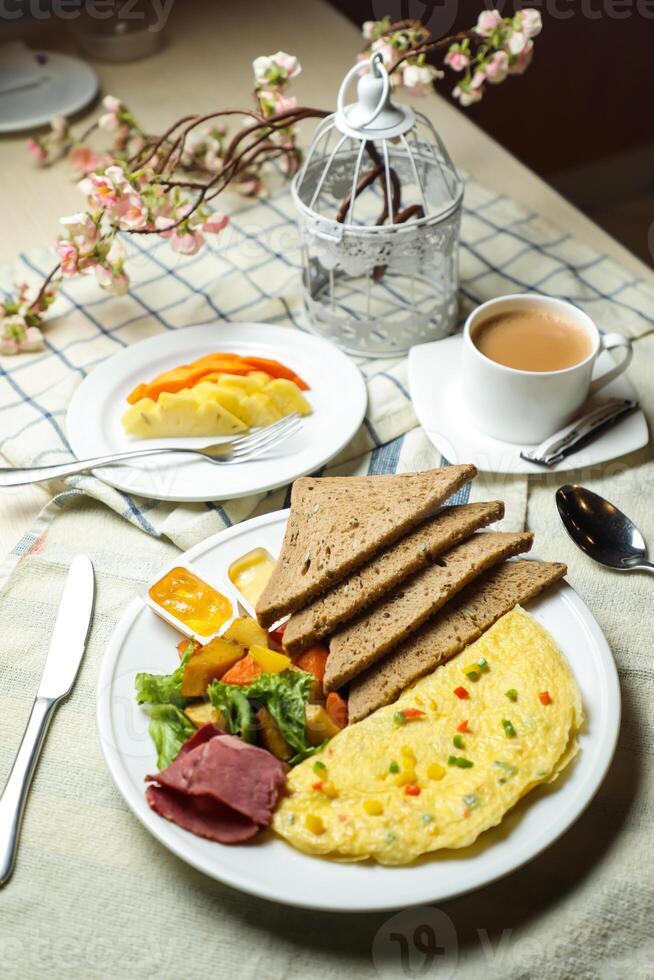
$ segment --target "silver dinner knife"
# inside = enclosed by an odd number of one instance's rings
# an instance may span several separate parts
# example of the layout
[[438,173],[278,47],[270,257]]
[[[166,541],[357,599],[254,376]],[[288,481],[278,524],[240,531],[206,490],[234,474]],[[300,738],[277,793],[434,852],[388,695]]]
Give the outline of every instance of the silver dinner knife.
[[588,443],[599,433],[613,424],[620,418],[638,408],[638,402],[631,399],[613,398],[592,410],[563,429],[549,437],[536,448],[520,452],[520,458],[544,466],[552,466]]
[[94,598],[94,573],[91,561],[85,555],[77,555],[71,563],[64,587],[38,692],[13,766],[0,800],[0,887],[7,883],[13,872],[22,817],[31,781],[52,715],[60,702],[72,689],[84,651],[92,614]]

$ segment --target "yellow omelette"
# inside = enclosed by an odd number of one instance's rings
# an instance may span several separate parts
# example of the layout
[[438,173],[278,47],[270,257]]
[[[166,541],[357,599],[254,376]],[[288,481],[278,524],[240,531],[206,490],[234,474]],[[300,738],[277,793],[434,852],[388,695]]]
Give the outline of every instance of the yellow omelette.
[[294,768],[287,777],[287,794],[281,801],[273,817],[273,829],[295,847],[305,852],[349,861],[371,858],[384,865],[405,865],[426,852],[471,845],[482,832],[500,823],[507,811],[534,786],[554,780],[577,752],[576,735],[583,721],[580,692],[568,664],[549,633],[519,606],[503,617],[474,644],[410,688],[395,703],[344,729],[319,753]]

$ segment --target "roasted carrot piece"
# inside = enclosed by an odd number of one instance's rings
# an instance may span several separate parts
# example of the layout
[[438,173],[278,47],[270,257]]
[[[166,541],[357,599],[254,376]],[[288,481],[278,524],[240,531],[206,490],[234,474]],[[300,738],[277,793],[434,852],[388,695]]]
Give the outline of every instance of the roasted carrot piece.
[[331,692],[327,695],[326,704],[326,710],[328,715],[331,720],[337,727],[342,728],[346,727],[348,723],[348,709],[347,702],[336,692]]
[[263,671],[261,666],[248,654],[240,660],[223,675],[221,679],[223,683],[236,685],[245,686],[253,682]]
[[319,680],[322,686],[324,677],[326,661],[328,656],[328,649],[324,646],[320,644],[316,644],[305,651],[295,659],[295,665],[305,671],[313,674]]

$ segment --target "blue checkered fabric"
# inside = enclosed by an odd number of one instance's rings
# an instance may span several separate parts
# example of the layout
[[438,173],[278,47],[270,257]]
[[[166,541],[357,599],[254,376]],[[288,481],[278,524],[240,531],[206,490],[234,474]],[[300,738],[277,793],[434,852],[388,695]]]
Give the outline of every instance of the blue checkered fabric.
[[[72,455],[66,436],[66,410],[75,388],[98,364],[127,345],[161,332],[207,322],[264,321],[303,331],[308,329],[302,306],[299,245],[291,196],[286,191],[268,199],[234,206],[229,227],[193,258],[178,257],[162,239],[132,236],[126,241],[132,285],[128,295],[119,298],[102,292],[90,277],[65,281],[46,332],[46,351],[34,354],[0,358],[0,449],[12,465],[24,466],[63,462]],[[606,258],[510,200],[467,180],[461,246],[461,317],[480,302],[504,293],[538,291],[568,299],[586,310],[600,326],[639,337],[654,328],[654,290]],[[389,473],[440,465],[442,460],[417,427],[407,387],[406,359],[391,360],[356,359],[368,386],[369,406],[364,424],[352,443],[329,466],[328,473]],[[100,500],[131,523],[153,536],[165,535],[184,548],[224,526],[281,506],[288,501],[288,489],[235,501],[176,505],[127,495],[88,475],[54,483],[55,506],[65,506],[70,497],[82,493]],[[43,249],[22,254],[14,267],[0,270],[0,288],[9,293],[16,281],[37,281],[52,265],[52,256]]]

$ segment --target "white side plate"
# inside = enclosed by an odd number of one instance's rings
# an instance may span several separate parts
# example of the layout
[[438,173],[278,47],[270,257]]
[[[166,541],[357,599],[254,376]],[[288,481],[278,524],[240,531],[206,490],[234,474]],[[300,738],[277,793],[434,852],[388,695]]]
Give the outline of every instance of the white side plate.
[[[148,716],[134,701],[134,678],[137,671],[170,672],[178,662],[175,645],[179,635],[135,598],[115,630],[102,666],[97,693],[99,734],[105,758],[120,793],[139,820],[170,851],[205,874],[251,894],[290,905],[333,911],[381,910],[443,901],[491,882],[522,866],[553,842],[579,817],[600,786],[613,756],[620,722],[620,695],[617,673],[610,649],[591,613],[570,586],[563,583],[544,597],[528,604],[527,608],[550,631],[568,659],[582,691],[586,723],[580,737],[581,754],[556,783],[528,794],[495,830],[488,831],[470,848],[425,858],[408,867],[386,868],[369,863],[345,864],[304,855],[268,832],[249,844],[231,847],[203,840],[160,818],[148,807],[144,794],[144,776],[156,770],[156,756],[147,734]],[[275,555],[280,546],[289,512],[284,511],[250,520],[220,533],[189,550],[180,560],[191,563],[210,581],[220,575],[235,558],[254,547],[265,546]]]
[[123,491],[155,499],[174,501],[196,501],[225,500],[262,492],[291,483],[295,479],[319,469],[347,445],[361,425],[367,407],[367,391],[362,375],[352,361],[332,344],[297,330],[260,323],[214,323],[163,333],[130,346],[105,361],[85,379],[72,397],[67,416],[68,437],[77,458],[86,458],[127,449],[181,445],[198,448],[222,439],[202,438],[136,440],[125,435],[120,418],[128,406],[126,396],[139,383],[152,379],[157,374],[214,352],[225,351],[277,359],[301,376],[311,388],[306,394],[314,413],[303,420],[300,432],[261,458],[238,465],[219,466],[203,459],[177,455],[146,458],[135,466],[119,465],[95,471],[96,476]]
[[56,53],[35,51],[30,53],[44,75],[37,84],[8,90],[0,94],[0,134],[32,129],[48,123],[56,115],[69,116],[79,111],[91,102],[98,90],[98,80],[95,72],[90,65],[78,58]]

